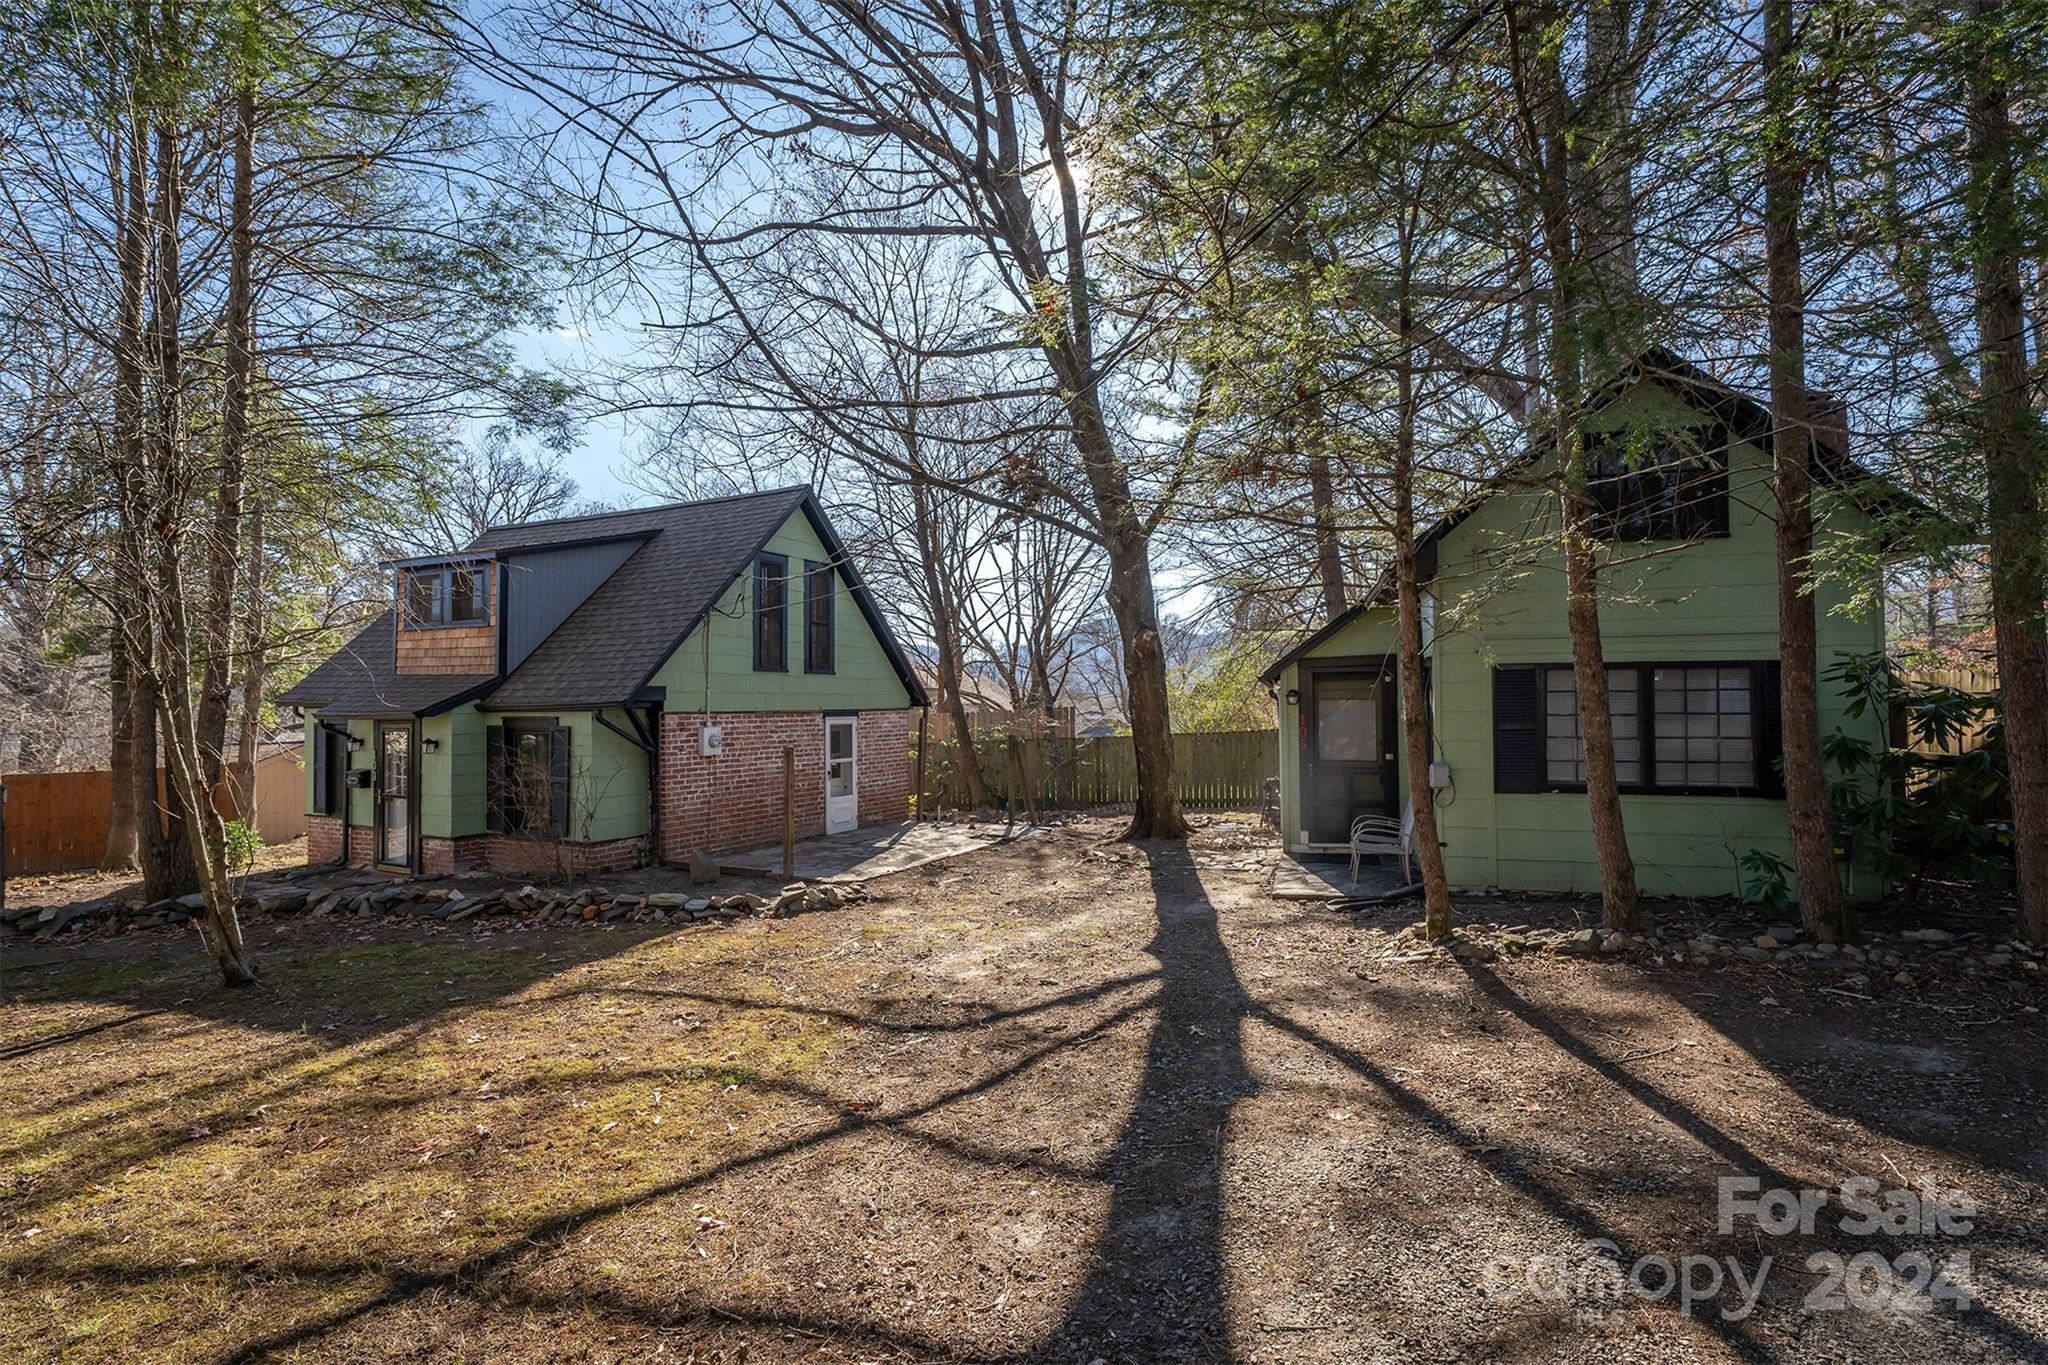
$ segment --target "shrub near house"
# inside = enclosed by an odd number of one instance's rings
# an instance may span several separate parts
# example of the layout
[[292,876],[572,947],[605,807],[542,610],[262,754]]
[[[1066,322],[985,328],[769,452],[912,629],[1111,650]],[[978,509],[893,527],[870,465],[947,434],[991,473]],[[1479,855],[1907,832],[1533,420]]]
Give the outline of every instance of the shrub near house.
[[796,755],[795,814],[800,835],[906,817],[909,798],[908,717],[926,698],[810,489],[793,490],[495,528],[458,554],[394,562],[392,607],[281,699],[314,712],[308,723],[308,857],[431,874],[483,865],[511,872],[581,872],[735,850],[781,836],[784,748]]

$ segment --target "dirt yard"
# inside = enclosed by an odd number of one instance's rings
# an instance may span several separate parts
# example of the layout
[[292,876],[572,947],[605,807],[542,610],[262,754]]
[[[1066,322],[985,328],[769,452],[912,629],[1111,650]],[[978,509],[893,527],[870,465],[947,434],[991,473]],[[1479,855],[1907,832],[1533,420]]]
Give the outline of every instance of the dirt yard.
[[[1402,947],[1405,910],[1360,919],[1267,896],[1270,850],[1249,820],[1209,819],[1191,846],[1124,846],[1094,817],[1033,838],[873,882],[874,901],[838,912],[675,929],[625,924],[482,932],[465,925],[282,919],[257,926],[265,988],[221,992],[187,929],[6,948],[0,1031],[0,1358],[11,1361],[1120,1360],[1424,1361],[2048,1360],[2048,1034],[2033,985],[1853,990],[1804,964],[1519,955],[1464,961]],[[1837,1194],[1808,1234],[1717,1227],[1717,1177],[1773,1188],[1937,1188],[1970,1205],[1969,1228],[1852,1236]],[[1470,919],[1570,921],[1584,906],[1461,904]],[[1728,1261],[1762,1291],[1747,1316],[1735,1277],[1704,1293]],[[1701,1289],[1682,1312],[1665,1267]],[[1978,1301],[1929,1303],[1954,1281]]]

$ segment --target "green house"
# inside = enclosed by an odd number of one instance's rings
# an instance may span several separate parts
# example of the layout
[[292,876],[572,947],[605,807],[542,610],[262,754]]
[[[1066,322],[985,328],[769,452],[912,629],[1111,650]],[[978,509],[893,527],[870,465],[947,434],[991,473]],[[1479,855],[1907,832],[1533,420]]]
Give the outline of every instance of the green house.
[[[1625,824],[1642,891],[1679,897],[1735,894],[1746,879],[1738,860],[1754,848],[1791,860],[1778,758],[1778,620],[1769,411],[1674,356],[1648,353],[1602,394],[1585,426],[1602,526],[1601,618]],[[1589,893],[1599,890],[1572,673],[1556,497],[1546,485],[1555,458],[1535,454],[1419,539],[1434,802],[1449,879],[1457,887]],[[1279,705],[1281,830],[1291,852],[1342,850],[1358,815],[1400,816],[1409,790],[1401,732],[1392,585],[1384,580],[1365,599],[1288,650],[1264,673]],[[1822,673],[1842,656],[1885,646],[1876,565],[1866,557],[1868,581],[1824,583],[1816,600]],[[1847,459],[1845,431],[1819,431],[1822,512],[1816,543],[1866,532],[1885,492]],[[1822,734],[1843,728],[1879,742],[1881,720],[1847,717],[1843,697],[1824,680],[1819,704]],[[1880,889],[1865,871],[1848,872],[1850,894],[1870,897]]]
[[459,552],[392,562],[390,608],[280,699],[307,710],[308,858],[435,875],[478,866],[520,873],[578,873],[728,852],[778,841],[790,816],[803,836],[907,818],[910,786],[910,716],[927,700],[851,559],[807,487],[495,528]]

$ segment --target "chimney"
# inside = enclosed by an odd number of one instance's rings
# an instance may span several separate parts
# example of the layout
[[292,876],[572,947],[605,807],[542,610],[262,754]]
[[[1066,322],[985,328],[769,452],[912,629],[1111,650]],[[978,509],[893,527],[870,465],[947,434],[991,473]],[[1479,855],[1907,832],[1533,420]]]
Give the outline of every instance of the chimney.
[[1803,395],[1802,408],[1813,431],[1817,458],[1823,461],[1846,458],[1849,453],[1849,435],[1847,404],[1829,393],[1808,389]]

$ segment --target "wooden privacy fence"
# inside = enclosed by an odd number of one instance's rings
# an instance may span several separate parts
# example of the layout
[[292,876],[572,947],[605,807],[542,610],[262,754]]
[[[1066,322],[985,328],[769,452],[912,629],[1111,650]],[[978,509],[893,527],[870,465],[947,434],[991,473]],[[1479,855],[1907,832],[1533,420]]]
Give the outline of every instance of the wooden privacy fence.
[[[1134,802],[1137,792],[1135,753],[1130,735],[1048,741],[977,734],[975,748],[991,804],[1015,810],[1057,805],[1063,796],[1074,805],[1100,805]],[[1256,807],[1262,802],[1264,781],[1279,774],[1276,730],[1183,733],[1173,736],[1175,785],[1182,804],[1192,808]],[[920,810],[963,809],[969,796],[958,769],[957,741],[931,741],[926,748]],[[1056,760],[1064,764],[1064,785]]]
[[[0,786],[6,787],[6,872],[13,875],[67,871],[95,867],[104,853],[111,817],[112,775],[106,771],[0,774]],[[305,834],[305,788],[298,748],[266,755],[256,763],[254,827],[267,844],[289,842]],[[241,818],[232,792],[225,783],[216,793],[215,807],[227,818]],[[165,775],[159,770],[159,793],[164,792]]]
[[[1996,694],[1999,689],[1999,676],[1995,669],[1955,668],[1918,668],[1902,670],[1899,676],[1907,683],[1939,686],[1980,695]],[[1915,752],[1931,757],[1969,753],[1984,747],[1992,724],[1991,717],[1984,716],[1965,727],[1951,744],[1929,744],[1896,732],[1893,743],[1900,744],[1911,743]],[[1904,728],[1902,716],[1895,724],[1896,730],[1902,732]]]

